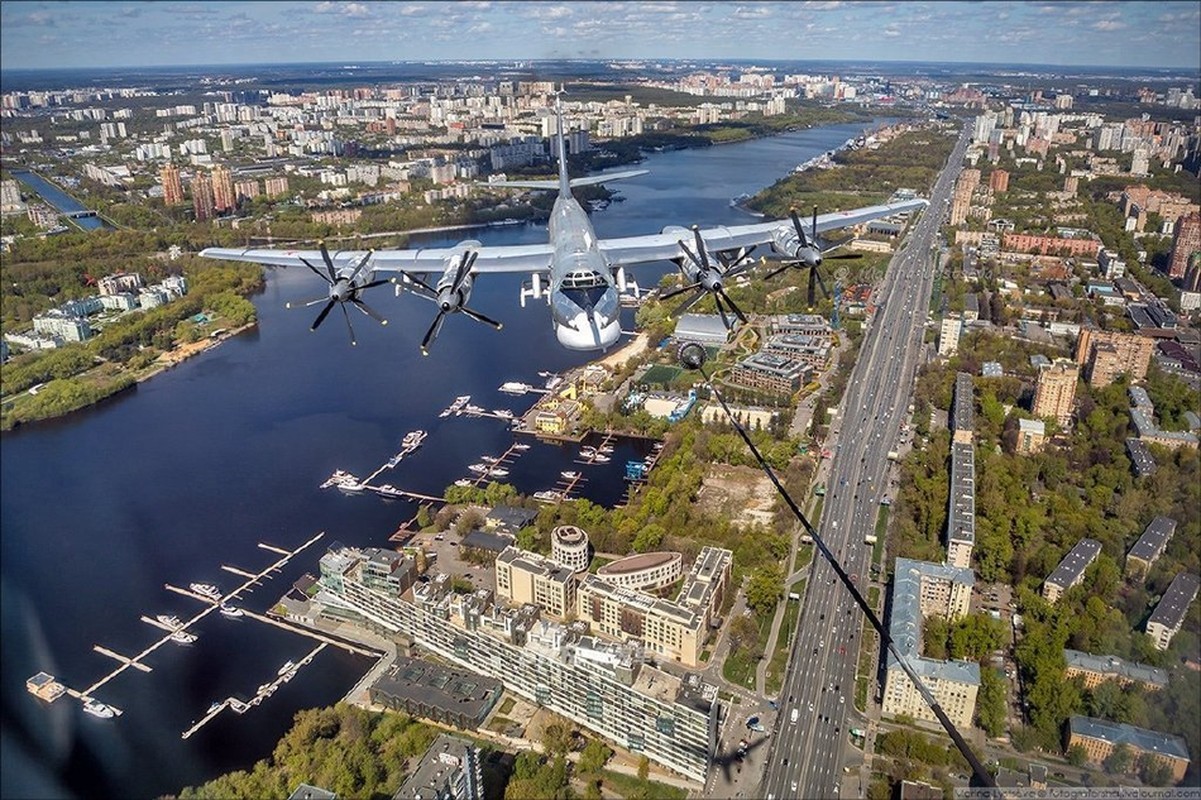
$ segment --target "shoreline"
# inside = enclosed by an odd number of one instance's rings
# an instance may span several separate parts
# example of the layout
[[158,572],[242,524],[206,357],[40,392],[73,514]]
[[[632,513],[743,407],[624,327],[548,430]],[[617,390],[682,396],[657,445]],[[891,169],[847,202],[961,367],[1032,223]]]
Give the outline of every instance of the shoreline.
[[140,384],[158,375],[175,367],[193,357],[216,347],[225,341],[258,326],[257,319],[242,326],[225,332],[216,337],[211,337],[192,343],[184,345],[162,354],[150,371],[136,379],[135,383]]

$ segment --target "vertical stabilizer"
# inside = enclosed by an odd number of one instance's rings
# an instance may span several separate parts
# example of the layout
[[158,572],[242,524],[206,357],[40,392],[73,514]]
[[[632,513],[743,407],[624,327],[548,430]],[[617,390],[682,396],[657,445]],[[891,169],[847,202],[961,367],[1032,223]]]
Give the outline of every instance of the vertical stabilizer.
[[561,101],[561,90],[556,99],[557,135],[559,158],[559,198],[571,198],[570,184],[567,167],[567,157]]

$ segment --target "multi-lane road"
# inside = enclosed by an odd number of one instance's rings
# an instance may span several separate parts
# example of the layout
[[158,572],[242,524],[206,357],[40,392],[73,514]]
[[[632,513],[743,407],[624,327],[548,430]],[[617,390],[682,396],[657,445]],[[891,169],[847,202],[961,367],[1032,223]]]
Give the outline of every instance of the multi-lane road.
[[[922,343],[934,273],[931,251],[962,164],[970,129],[965,127],[932,192],[928,206],[891,262],[876,296],[877,311],[868,328],[839,413],[832,425],[833,455],[819,531],[824,542],[852,576],[864,597],[872,548],[864,543],[865,536],[874,531],[880,499],[888,492],[888,452],[894,449],[907,412]],[[760,797],[774,798],[822,798],[838,796],[849,739],[849,715],[852,705],[863,615],[831,567],[818,552],[815,558],[783,688]]]

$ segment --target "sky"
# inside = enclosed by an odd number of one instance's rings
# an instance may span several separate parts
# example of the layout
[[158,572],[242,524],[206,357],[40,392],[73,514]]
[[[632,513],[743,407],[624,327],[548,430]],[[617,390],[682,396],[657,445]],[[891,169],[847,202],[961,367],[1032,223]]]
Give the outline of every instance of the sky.
[[517,2],[321,0],[317,2],[43,2],[32,0],[1,0],[0,5],[0,65],[3,69],[313,62],[578,58],[591,59],[815,59],[889,61],[944,61],[1031,64],[1201,68],[1201,1],[1118,2],[1111,0],[1048,0],[992,2],[799,0],[795,2],[556,2],[549,0]]

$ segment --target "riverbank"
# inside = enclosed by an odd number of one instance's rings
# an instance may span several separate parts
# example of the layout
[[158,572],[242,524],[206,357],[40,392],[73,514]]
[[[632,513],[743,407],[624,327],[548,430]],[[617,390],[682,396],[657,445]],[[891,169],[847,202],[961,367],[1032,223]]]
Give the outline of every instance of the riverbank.
[[228,339],[257,327],[257,321],[253,321],[232,330],[221,332],[215,336],[210,336],[202,340],[181,345],[160,355],[148,372],[137,377],[136,382],[141,383],[176,366],[190,358],[215,347]]

